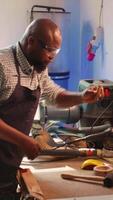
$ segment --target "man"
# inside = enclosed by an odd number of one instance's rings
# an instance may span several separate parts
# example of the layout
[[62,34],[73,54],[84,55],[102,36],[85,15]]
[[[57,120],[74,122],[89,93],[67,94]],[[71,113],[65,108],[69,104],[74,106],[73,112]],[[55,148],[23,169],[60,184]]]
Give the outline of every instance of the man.
[[2,200],[3,198],[10,199],[16,199],[15,195],[16,185],[16,176],[17,170],[19,166],[24,155],[26,155],[29,159],[33,159],[38,156],[40,149],[38,145],[34,139],[28,136],[30,131],[34,116],[36,111],[40,96],[43,95],[49,103],[54,104],[61,107],[67,107],[83,103],[91,103],[95,101],[99,98],[103,96],[102,89],[101,87],[94,87],[84,91],[76,93],[67,91],[54,83],[48,76],[48,72],[47,65],[50,63],[60,50],[61,46],[62,38],[61,33],[58,27],[51,20],[47,19],[40,19],[32,22],[27,28],[23,36],[20,41],[16,45],[0,51],[0,196]]

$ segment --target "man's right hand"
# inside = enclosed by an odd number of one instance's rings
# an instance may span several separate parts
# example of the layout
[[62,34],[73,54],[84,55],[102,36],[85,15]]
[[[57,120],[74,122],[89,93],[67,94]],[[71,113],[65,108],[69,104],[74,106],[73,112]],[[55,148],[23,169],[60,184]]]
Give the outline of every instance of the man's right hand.
[[22,153],[25,154],[29,159],[33,159],[35,158],[39,155],[40,149],[39,145],[38,144],[36,140],[31,137],[28,136],[16,129],[12,127],[6,123],[1,119],[0,120],[0,140],[2,140],[10,143],[16,145],[19,149],[20,147],[20,151],[24,152]]
[[33,160],[34,159],[39,155],[40,149],[39,145],[38,144],[35,140],[36,139],[31,138],[33,137],[28,137],[28,138],[25,142],[24,140],[24,145],[23,149],[25,154],[28,158],[29,159]]

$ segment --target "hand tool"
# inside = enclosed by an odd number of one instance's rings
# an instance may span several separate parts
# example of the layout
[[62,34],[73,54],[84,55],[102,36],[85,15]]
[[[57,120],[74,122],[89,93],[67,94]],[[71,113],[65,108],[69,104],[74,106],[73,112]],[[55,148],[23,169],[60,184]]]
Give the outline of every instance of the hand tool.
[[74,180],[80,179],[81,181],[81,179],[95,181],[95,183],[99,182],[104,183],[102,184],[106,187],[110,187],[108,188],[113,187],[113,173],[111,173],[107,174],[105,177],[99,176],[93,176],[79,175],[75,175],[65,174],[61,174],[61,176],[63,179]]

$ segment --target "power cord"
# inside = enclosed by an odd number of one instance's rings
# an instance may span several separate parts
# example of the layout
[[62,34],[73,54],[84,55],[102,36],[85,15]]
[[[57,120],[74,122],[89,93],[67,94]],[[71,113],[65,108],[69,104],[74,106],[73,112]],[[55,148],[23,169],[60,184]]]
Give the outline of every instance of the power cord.
[[109,108],[113,103],[113,99],[108,105],[103,111],[103,112],[100,113],[100,114],[93,123],[91,127],[90,133],[92,133],[93,128],[94,126],[103,115]]
[[[112,127],[110,127],[105,130],[101,132],[93,134],[79,138],[76,139],[72,141],[63,143],[64,144],[60,144],[60,147],[62,146],[69,145],[79,141],[82,141],[88,139],[92,139],[98,136],[100,136],[105,135],[111,131]],[[94,126],[97,122],[108,109],[113,103],[113,100],[112,100],[105,109],[104,109],[102,113],[100,113],[100,114],[93,123],[90,130],[90,134],[92,131]],[[59,148],[59,147],[54,148],[56,149]]]

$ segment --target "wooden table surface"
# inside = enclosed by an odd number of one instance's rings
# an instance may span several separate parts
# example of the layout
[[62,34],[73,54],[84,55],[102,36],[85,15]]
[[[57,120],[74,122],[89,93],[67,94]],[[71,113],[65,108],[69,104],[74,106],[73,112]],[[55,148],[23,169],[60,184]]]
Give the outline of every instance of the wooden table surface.
[[23,162],[22,166],[27,167],[31,167],[33,173],[37,179],[41,188],[42,192],[43,192],[46,199],[67,198],[76,197],[95,196],[100,195],[98,196],[105,195],[113,195],[113,188],[107,188],[103,186],[103,183],[92,183],[87,181],[81,182],[79,181],[65,180],[61,178],[61,174],[65,173],[79,175],[95,175],[93,171],[89,170],[84,170],[80,168],[81,165],[84,160],[89,159],[85,157],[69,159],[56,158],[47,156],[40,156],[31,163],[27,162]]

